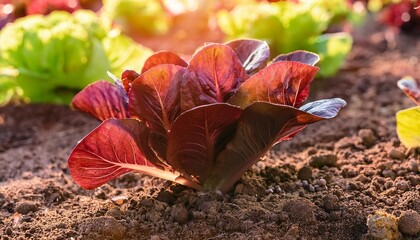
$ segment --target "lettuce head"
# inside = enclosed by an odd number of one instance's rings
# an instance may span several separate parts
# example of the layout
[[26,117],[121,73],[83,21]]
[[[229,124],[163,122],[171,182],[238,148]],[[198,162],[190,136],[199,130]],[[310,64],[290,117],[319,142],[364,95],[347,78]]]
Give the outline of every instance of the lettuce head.
[[121,34],[119,30],[111,28],[111,23],[97,17],[95,13],[87,10],[78,10],[72,14],[61,11],[54,12],[46,16],[38,15],[32,15],[21,18],[3,28],[0,33],[0,75],[1,82],[0,99],[4,104],[10,98],[11,92],[18,97],[28,102],[37,102],[67,104],[78,90],[82,89],[91,82],[107,77],[107,70],[118,76],[126,68],[134,68],[142,65],[143,61],[151,54],[151,50],[137,44],[129,38]]

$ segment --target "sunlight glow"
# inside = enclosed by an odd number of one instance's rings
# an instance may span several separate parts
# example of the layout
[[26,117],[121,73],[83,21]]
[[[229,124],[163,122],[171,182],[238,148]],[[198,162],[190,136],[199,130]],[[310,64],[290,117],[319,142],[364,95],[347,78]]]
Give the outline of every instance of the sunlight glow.
[[13,12],[14,8],[12,4],[5,4],[2,9],[2,13],[6,15],[11,14]]

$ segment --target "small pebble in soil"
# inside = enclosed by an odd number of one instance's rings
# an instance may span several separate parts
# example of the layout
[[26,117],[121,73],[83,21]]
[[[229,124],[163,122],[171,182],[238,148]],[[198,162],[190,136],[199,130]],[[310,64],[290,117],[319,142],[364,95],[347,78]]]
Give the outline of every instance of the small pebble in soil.
[[308,189],[309,192],[315,192],[315,187],[311,184],[309,184]]
[[316,168],[321,168],[325,166],[330,167],[336,166],[337,164],[337,157],[335,154],[331,153],[321,153],[323,154],[318,154],[310,156],[308,160],[309,165]]
[[31,212],[35,212],[39,210],[39,206],[34,202],[26,201],[21,201],[16,204],[15,211],[21,214],[27,214]]
[[391,157],[391,158],[400,160],[405,159],[405,155],[404,152],[398,150],[394,148],[392,149],[391,149],[389,153],[389,157]]
[[411,160],[409,163],[409,169],[410,171],[415,173],[419,171],[419,167],[418,163],[414,160]]
[[402,191],[404,191],[408,190],[410,186],[408,181],[402,180],[395,183],[396,188]]
[[305,199],[291,199],[286,202],[283,207],[283,211],[287,213],[290,220],[294,223],[312,223],[316,222],[316,220],[314,212],[314,207],[313,203]]
[[382,173],[383,177],[388,178],[395,179],[396,177],[396,173],[394,171],[386,169],[387,170],[382,171]]
[[389,188],[393,187],[393,181],[387,181],[387,183],[386,181],[384,185],[385,189],[389,189]]
[[277,184],[274,188],[274,192],[277,193],[281,193],[282,191],[281,187],[278,185]]
[[415,211],[411,210],[403,212],[398,220],[398,225],[399,229],[403,234],[415,236],[420,234],[420,214]]
[[335,210],[338,210],[340,206],[339,198],[335,195],[331,194],[329,194],[323,197],[323,204],[324,208],[327,212],[331,212]]
[[236,195],[237,194],[241,194],[243,192],[244,186],[243,184],[237,184],[234,191]]
[[378,166],[381,171],[386,170],[390,170],[392,168],[393,162],[391,161],[386,161],[388,162],[383,162],[378,165],[380,166]]
[[398,138],[393,138],[389,141],[391,142],[393,147],[399,147],[401,142],[400,142]]
[[312,177],[312,167],[308,166],[309,165],[305,165],[299,169],[297,173],[297,178],[301,180],[305,180],[309,181]]
[[119,208],[112,208],[108,210],[105,214],[107,216],[111,216],[117,219],[121,219],[122,213]]
[[184,224],[188,222],[189,220],[189,215],[188,211],[184,205],[185,204],[177,204],[173,206],[171,212],[171,217],[179,224]]
[[161,240],[161,238],[157,235],[152,235],[150,238],[150,240]]
[[274,193],[274,191],[272,187],[271,187],[267,189],[266,188],[266,193],[269,194]]
[[22,223],[23,216],[21,215],[23,214],[15,213],[14,213],[12,217],[13,221],[13,225],[16,226]]
[[375,144],[376,138],[372,130],[370,129],[361,129],[360,131],[359,129],[358,136],[361,138],[362,142],[363,145],[369,148],[373,146]]
[[329,189],[325,186],[323,186],[315,185],[314,188],[315,186],[315,191],[318,192],[323,191]]
[[98,189],[97,192],[96,190],[94,196],[97,198],[105,200],[106,198],[107,200],[107,196],[106,194],[102,189]]
[[385,212],[377,211],[374,215],[369,215],[367,219],[368,232],[367,234],[370,238],[374,240],[393,239],[401,239],[401,235],[398,230],[398,226],[397,219],[394,215],[389,214]]
[[358,175],[354,180],[364,183],[368,183],[371,182],[371,179],[362,174],[360,175]]
[[152,207],[154,203],[152,199],[146,198],[148,199],[145,199],[141,200],[141,205],[147,207]]
[[322,178],[320,178],[319,180],[318,178],[317,184],[319,184],[321,186],[326,186],[327,184],[326,180]]
[[118,205],[122,205],[124,203],[128,202],[128,197],[126,196],[116,196],[111,199],[112,200],[114,204]]
[[206,218],[206,214],[204,212],[198,211],[193,211],[192,214],[193,218],[196,219],[201,220],[199,219],[204,219]]
[[309,156],[313,155],[317,153],[317,149],[316,149],[313,147],[309,147],[306,152],[307,152],[307,156]]
[[117,240],[124,239],[124,236],[127,229],[118,221],[114,218],[110,216],[102,216],[100,217],[90,218],[79,225],[80,232],[85,237],[82,239],[104,239]]

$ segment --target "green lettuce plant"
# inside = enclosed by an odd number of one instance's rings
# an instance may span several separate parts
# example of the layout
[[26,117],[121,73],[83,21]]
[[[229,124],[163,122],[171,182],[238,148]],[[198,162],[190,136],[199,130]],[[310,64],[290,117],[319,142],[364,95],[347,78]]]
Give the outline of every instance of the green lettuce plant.
[[170,19],[163,6],[158,0],[103,0],[103,15],[107,18],[111,19],[122,28],[124,32],[134,35],[150,35],[166,33],[169,29],[170,25]]
[[106,77],[106,72],[109,71],[115,74],[121,74],[124,68],[134,68],[141,65],[152,51],[135,43],[129,38],[121,34],[119,30],[111,28],[111,23],[97,17],[95,13],[87,10],[78,10],[72,14],[65,12],[54,12],[47,16],[33,15],[21,18],[3,28],[0,33],[0,103],[6,103],[12,96],[22,99],[27,102],[39,102],[65,104],[69,103],[74,94],[90,83]]
[[260,3],[251,1],[247,3],[240,4],[230,11],[224,10],[218,12],[218,23],[221,29],[226,35],[228,39],[239,38],[255,38],[267,41],[274,55],[285,53],[300,49],[311,51],[317,53],[320,57],[320,70],[319,74],[323,76],[329,76],[334,75],[351,49],[352,43],[352,37],[348,34],[343,32],[337,33],[323,34],[331,24],[336,23],[342,19],[350,18],[351,9],[344,0],[335,0],[331,1],[283,1],[271,3]]

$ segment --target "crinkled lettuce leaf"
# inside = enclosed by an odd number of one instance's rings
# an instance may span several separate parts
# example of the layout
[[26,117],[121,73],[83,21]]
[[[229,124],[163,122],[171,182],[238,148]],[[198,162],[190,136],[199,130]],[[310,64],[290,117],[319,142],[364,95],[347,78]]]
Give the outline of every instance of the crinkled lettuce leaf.
[[103,0],[103,15],[107,18],[111,19],[122,28],[124,32],[135,35],[140,34],[146,35],[161,34],[166,33],[169,29],[170,24],[169,17],[166,13],[165,10],[160,2],[156,0]]
[[[111,27],[111,23],[100,19],[92,12],[85,10],[79,10],[71,14],[64,12],[54,12],[47,16],[33,15],[18,19],[12,24],[7,25],[0,33],[0,71],[6,68],[13,69],[17,72],[16,76],[4,77],[15,83],[15,92],[19,93],[20,98],[29,102],[42,102],[64,104],[68,104],[75,93],[96,80],[107,78],[106,72],[109,71],[115,74],[121,74],[123,66],[130,68],[141,66],[146,57],[151,54],[151,50],[141,46]],[[2,91],[0,98],[4,104],[8,98]]]
[[290,1],[283,1],[272,3],[259,3],[251,1],[247,3],[240,4],[230,11],[224,10],[218,12],[218,23],[221,29],[226,35],[228,39],[239,38],[255,38],[266,41],[270,46],[273,56],[297,50],[308,50],[316,53],[320,55],[321,59],[320,65],[322,70],[320,72],[320,76],[330,76],[336,73],[336,72],[342,64],[352,45],[352,39],[350,35],[345,33],[333,34],[324,34],[329,25],[348,14],[349,8],[345,5],[344,1],[338,0],[332,2],[324,1],[301,1],[297,3]]

